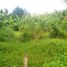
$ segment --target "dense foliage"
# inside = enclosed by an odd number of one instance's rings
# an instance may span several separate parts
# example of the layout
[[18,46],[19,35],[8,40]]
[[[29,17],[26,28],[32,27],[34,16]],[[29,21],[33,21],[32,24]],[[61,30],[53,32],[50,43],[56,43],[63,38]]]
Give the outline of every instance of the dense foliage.
[[[8,10],[3,11],[2,9],[0,12],[0,67],[22,67],[23,65],[23,58],[25,54],[27,54],[29,58],[29,64],[28,62],[29,67],[67,67],[67,10],[60,11],[56,11],[52,13],[48,13],[41,15],[35,15],[31,16],[31,15],[27,13],[25,14],[23,10],[20,8],[16,9],[12,12],[14,13],[8,14]],[[18,13],[20,12],[21,14]]]
[[[35,16],[28,15],[24,15],[20,18],[16,13],[16,15],[12,14],[6,14],[6,12],[0,11],[0,29],[2,26],[7,27],[8,26],[9,27],[15,31],[17,31],[21,33],[21,36],[19,37],[22,37],[21,40],[26,39],[24,40],[28,39],[27,40],[30,38],[33,39],[40,38],[38,39],[45,37],[43,35],[47,32],[50,34],[48,35],[49,37],[60,38],[66,38],[67,36],[67,32],[66,34],[67,30],[67,19],[65,19],[67,15],[67,10],[63,10],[65,11],[55,11],[54,13],[48,14],[48,13],[43,15]],[[21,8],[16,9],[18,8],[14,9],[17,10],[21,11],[20,10]],[[23,12],[22,10],[21,12]]]

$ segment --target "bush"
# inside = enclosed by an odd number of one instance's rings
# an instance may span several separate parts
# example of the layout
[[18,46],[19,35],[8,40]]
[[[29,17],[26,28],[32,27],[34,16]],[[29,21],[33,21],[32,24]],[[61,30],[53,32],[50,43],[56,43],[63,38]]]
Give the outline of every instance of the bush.
[[7,28],[3,28],[1,29],[0,30],[0,41],[6,41],[10,40],[14,38],[13,31],[11,29]]
[[34,28],[36,29],[34,30],[35,29],[31,30],[28,28],[24,28],[22,29],[21,30],[21,36],[20,37],[21,41],[26,41],[24,42],[31,40],[38,39],[42,39],[43,37],[43,31],[41,29],[37,28],[38,29]]
[[30,40],[31,38],[31,33],[27,31],[23,31],[20,37],[21,41],[25,42]]
[[57,38],[65,38],[65,36],[66,36],[64,31],[62,27],[57,25],[52,25],[50,32],[50,37]]
[[20,26],[16,25],[12,28],[16,31],[19,31],[19,27]]

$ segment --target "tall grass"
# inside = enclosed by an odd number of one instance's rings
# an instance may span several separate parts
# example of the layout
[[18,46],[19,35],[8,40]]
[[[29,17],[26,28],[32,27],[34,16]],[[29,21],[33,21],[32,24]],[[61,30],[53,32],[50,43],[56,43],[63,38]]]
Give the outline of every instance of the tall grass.
[[22,43],[18,41],[17,40],[12,42],[13,43],[7,42],[0,42],[0,67],[10,67],[8,66],[13,67],[22,67],[23,65],[23,59],[25,54],[27,54],[29,59],[28,65],[30,66],[28,67],[46,67],[44,66],[49,67],[53,67],[51,66],[55,67],[59,66],[57,67],[66,67],[67,66],[66,61],[67,63],[67,44],[66,46],[67,42],[67,41],[62,39],[55,39],[51,38],[53,39],[46,39],[36,40],[30,41],[26,43]]

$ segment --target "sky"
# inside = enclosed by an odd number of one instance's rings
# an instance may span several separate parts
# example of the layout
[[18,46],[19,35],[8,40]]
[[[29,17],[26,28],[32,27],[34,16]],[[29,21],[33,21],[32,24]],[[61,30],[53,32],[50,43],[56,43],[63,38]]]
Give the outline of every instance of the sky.
[[28,12],[32,14],[37,13],[37,14],[41,14],[47,12],[53,12],[55,10],[62,10],[67,8],[67,7],[63,2],[63,0],[0,0],[0,9],[5,9],[6,8],[10,11],[8,12],[12,12],[14,8],[18,6],[23,8],[27,9]]

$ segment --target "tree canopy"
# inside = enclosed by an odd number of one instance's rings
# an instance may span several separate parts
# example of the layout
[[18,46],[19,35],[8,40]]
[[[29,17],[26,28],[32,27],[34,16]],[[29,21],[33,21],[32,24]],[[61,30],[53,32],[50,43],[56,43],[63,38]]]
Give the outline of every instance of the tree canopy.
[[19,16],[20,18],[23,14],[24,16],[24,10],[22,8],[18,7],[17,7],[13,10],[13,14]]

